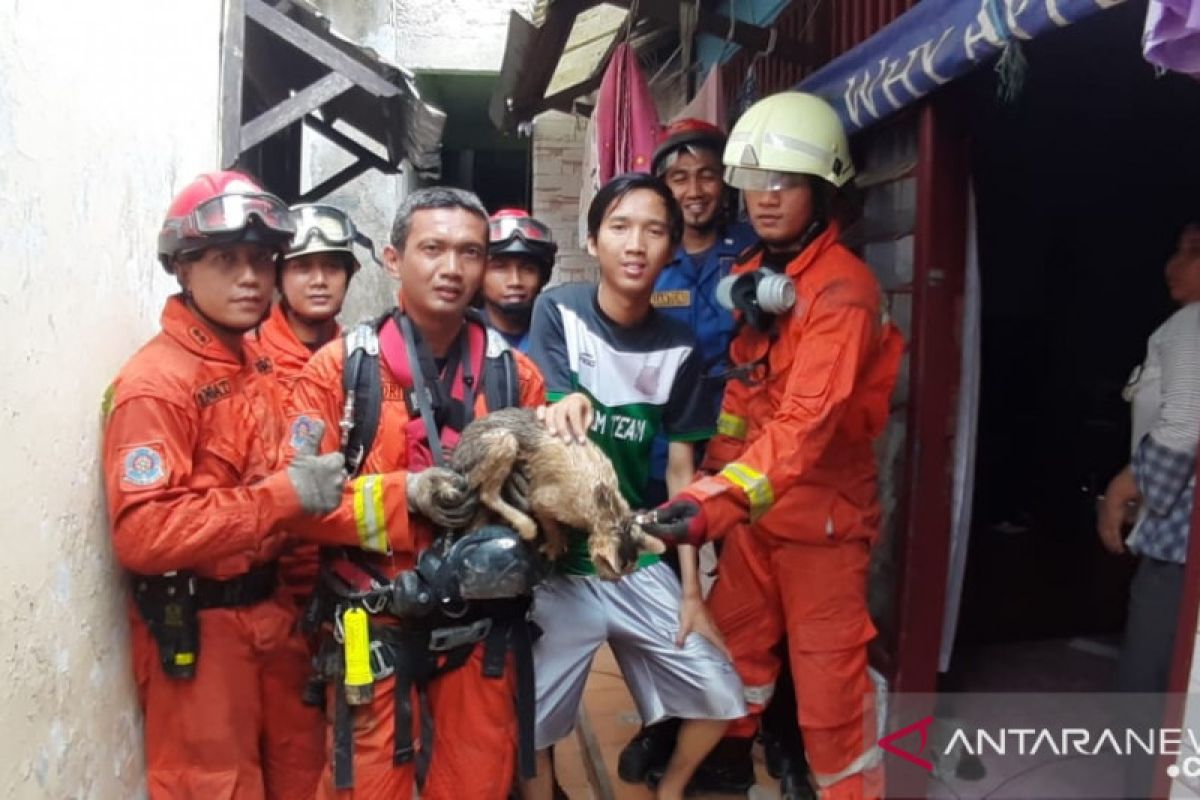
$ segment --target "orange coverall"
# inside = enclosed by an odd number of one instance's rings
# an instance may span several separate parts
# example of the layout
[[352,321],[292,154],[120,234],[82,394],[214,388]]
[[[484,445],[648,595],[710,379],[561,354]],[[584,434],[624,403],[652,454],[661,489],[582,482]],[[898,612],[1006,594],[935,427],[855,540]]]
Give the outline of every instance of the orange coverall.
[[[725,536],[717,580],[708,603],[745,685],[752,716],[731,724],[728,736],[751,736],[774,688],[781,663],[772,650],[786,634],[807,758],[826,798],[878,797],[882,789],[879,770],[862,771],[875,740],[873,718],[863,710],[871,707],[872,685],[867,672],[867,645],[876,633],[868,614],[866,586],[870,548],[880,524],[873,439],[883,430],[904,347],[899,331],[882,317],[880,287],[870,270],[838,241],[838,229],[832,224],[785,267],[798,295],[794,309],[777,320],[777,337],[744,325],[730,346],[734,365],[767,359],[753,386],[731,381],[727,387],[716,436],[709,444],[705,466],[721,471],[684,491],[701,501],[710,537]],[[737,275],[760,267],[761,252],[733,268]]]
[[[273,374],[283,388],[283,395],[286,400],[305,366],[313,355],[313,351],[298,339],[291,328],[281,305],[276,302],[270,314],[255,333],[249,335],[272,360]],[[301,609],[310,597],[316,583],[318,568],[318,546],[292,539],[280,556],[280,578]]]
[[[428,687],[430,709],[435,721],[432,757],[421,800],[501,800],[509,795],[515,767],[517,728],[511,667],[502,681],[482,676],[482,644],[477,645],[465,665],[435,678]],[[353,547],[372,555],[370,565],[390,578],[415,565],[416,556],[431,543],[431,530],[421,518],[408,516],[405,425],[410,421],[402,389],[381,358],[382,400],[378,431],[359,476],[346,484],[343,504],[330,515],[289,528],[297,535],[321,545]],[[336,791],[331,766],[327,764],[317,797],[366,800],[411,797],[415,784],[414,763],[393,766],[394,716],[393,677],[376,682],[372,703],[353,708],[353,789]],[[301,430],[314,420],[323,420],[326,426],[320,452],[335,452],[340,446],[339,424],[343,411],[344,342],[336,341],[321,349],[311,360],[294,387],[289,406],[292,430]],[[544,403],[545,384],[535,365],[519,352],[515,352],[522,406],[535,406]],[[327,753],[333,744],[333,702],[328,707]],[[476,397],[475,416],[487,414],[483,392]],[[413,742],[419,742],[419,714],[414,714]],[[419,708],[415,689],[411,707]],[[343,686],[333,685],[329,691],[343,691]],[[291,435],[284,452],[291,452]]]
[[[271,359],[273,376],[280,386],[280,419],[286,414],[286,402],[302,370],[313,355],[312,351],[296,337],[280,304],[275,303],[268,317],[248,338],[253,338],[261,351]],[[289,761],[295,769],[308,776],[309,784],[305,797],[310,798],[316,790],[326,757],[324,742],[324,716],[321,709],[303,704],[290,704],[279,713],[299,712],[292,720],[279,720],[294,731],[293,745],[288,752]],[[316,585],[319,561],[318,546],[288,536],[278,559],[280,582],[291,597],[298,616],[302,614]],[[274,679],[278,682],[280,690],[301,697],[312,674],[312,642],[297,630],[293,633],[305,647],[304,658],[297,658],[292,648],[272,663]]]
[[[279,441],[283,431],[282,402],[268,359],[247,342],[244,363],[237,360],[176,295],[168,300],[161,318],[162,330],[125,365],[109,392],[103,455],[107,497],[115,555],[122,567],[145,576],[186,569],[206,578],[230,579],[275,559],[282,545],[281,524],[302,515],[299,499],[279,464]],[[289,756],[306,732],[294,730],[294,719],[306,712],[292,688],[278,685],[271,663],[305,657],[300,640],[290,635],[296,618],[291,602],[280,587],[273,598],[253,606],[199,610],[200,643],[195,676],[184,680],[168,678],[161,668],[156,644],[135,608],[130,605],[134,671],[145,721],[148,790],[151,799],[206,800],[213,798],[294,800],[312,796],[312,775],[299,771]]]

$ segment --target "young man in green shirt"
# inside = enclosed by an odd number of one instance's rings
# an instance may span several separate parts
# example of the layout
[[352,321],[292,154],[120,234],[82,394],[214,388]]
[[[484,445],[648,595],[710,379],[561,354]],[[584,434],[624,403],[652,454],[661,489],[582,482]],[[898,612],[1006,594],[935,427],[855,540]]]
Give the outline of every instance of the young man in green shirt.
[[[675,200],[661,180],[641,173],[617,176],[598,192],[588,212],[588,251],[600,263],[600,284],[571,284],[550,288],[538,298],[532,319],[530,356],[543,372],[550,401],[581,391],[591,399],[593,414],[589,437],[612,459],[624,498],[635,508],[644,506],[653,439],[661,430],[670,442],[666,480],[672,491],[689,483],[693,473],[693,444],[712,436],[710,412],[699,392],[702,367],[691,330],[653,308],[650,300],[656,278],[680,241],[683,217]],[[636,572],[615,583],[599,579],[589,559],[584,538],[575,536],[557,574],[537,589],[533,617],[544,632],[535,648],[537,719],[535,736],[541,762],[538,777],[523,787],[526,800],[550,798],[549,746],[572,730],[594,652],[608,641],[645,724],[671,716],[684,720],[675,752],[658,788],[659,799],[680,798],[694,769],[720,737],[728,722],[744,712],[742,688],[701,599],[695,548],[681,547],[682,582],[656,557],[643,557]]]

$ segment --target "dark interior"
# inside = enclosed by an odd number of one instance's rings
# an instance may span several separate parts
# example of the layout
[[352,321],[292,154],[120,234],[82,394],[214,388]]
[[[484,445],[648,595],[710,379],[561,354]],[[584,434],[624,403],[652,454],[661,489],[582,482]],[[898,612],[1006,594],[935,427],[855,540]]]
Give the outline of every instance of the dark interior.
[[1175,73],[1159,77],[1142,57],[1140,43],[1146,3],[1133,1],[1023,46],[1028,65],[1023,90],[1011,103],[998,98],[995,72],[984,67],[969,80],[972,171],[977,202],[983,313],[982,370],[974,519],[955,658],[959,670],[975,645],[1088,635],[1120,634],[1133,559],[1109,555],[1100,547],[1095,531],[1094,499],[1129,457],[1129,409],[1120,392],[1132,368],[1143,359],[1147,337],[1173,310],[1163,282],[1163,268],[1185,221],[1200,220],[1200,83]]

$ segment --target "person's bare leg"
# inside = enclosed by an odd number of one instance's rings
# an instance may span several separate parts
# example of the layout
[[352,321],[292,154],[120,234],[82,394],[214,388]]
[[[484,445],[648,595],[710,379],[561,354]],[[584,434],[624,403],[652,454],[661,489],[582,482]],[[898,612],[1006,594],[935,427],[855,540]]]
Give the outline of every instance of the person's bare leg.
[[689,719],[682,722],[675,749],[657,789],[657,800],[682,800],[686,786],[699,764],[721,738],[728,724],[726,720]]
[[552,800],[553,794],[554,777],[551,750],[548,748],[535,752],[535,759],[536,773],[533,778],[521,781],[521,794],[522,800]]

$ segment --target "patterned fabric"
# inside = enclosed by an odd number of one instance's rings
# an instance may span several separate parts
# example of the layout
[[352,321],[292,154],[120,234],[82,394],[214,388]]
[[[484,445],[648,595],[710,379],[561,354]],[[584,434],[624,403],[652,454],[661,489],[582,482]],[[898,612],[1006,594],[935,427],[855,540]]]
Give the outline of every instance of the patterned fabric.
[[1142,496],[1143,508],[1142,514],[1129,542],[1131,548],[1138,554],[1165,561],[1185,564],[1193,508],[1195,488],[1195,454],[1171,449],[1160,444],[1151,436],[1146,436],[1139,445],[1131,462],[1136,483]]

